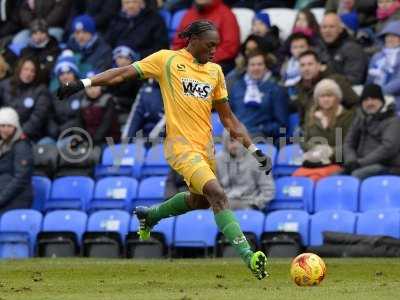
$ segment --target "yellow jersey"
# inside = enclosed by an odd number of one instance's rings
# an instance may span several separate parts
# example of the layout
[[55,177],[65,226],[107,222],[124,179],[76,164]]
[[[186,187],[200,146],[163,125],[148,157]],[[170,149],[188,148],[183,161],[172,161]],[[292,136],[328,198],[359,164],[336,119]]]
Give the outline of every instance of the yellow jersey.
[[176,51],[170,50],[162,50],[132,64],[141,78],[153,78],[159,82],[163,100],[166,119],[166,126],[167,134],[166,143],[174,146],[173,152],[199,151],[203,153],[208,152],[209,147],[213,145],[212,138],[211,112],[213,103],[219,101],[227,101],[227,91],[224,76],[221,67],[214,63],[199,64],[191,54],[185,49]]

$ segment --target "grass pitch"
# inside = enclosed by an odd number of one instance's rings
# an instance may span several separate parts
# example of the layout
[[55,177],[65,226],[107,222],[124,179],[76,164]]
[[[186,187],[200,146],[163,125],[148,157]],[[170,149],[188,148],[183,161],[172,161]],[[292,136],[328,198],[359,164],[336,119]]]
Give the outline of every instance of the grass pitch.
[[257,281],[238,259],[226,260],[219,259],[175,260],[115,260],[81,259],[34,259],[22,261],[0,261],[0,300],[20,299],[39,300],[72,300],[110,299],[115,300],[124,299],[162,299],[193,300],[197,299],[218,300],[227,299],[231,300],[258,299],[292,299],[296,300],[307,299],[347,299],[400,299],[400,259],[326,259],[328,274],[320,286],[311,288],[297,287],[292,283],[288,274],[290,260],[271,260],[270,265],[271,276],[266,280]]

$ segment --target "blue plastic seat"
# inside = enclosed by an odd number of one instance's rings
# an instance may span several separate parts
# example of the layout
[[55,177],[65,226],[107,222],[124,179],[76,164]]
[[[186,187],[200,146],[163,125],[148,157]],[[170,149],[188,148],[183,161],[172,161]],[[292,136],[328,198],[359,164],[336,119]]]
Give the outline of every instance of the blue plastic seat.
[[315,191],[314,204],[314,210],[317,211],[337,209],[338,210],[347,210],[355,212],[358,210],[358,195],[360,182],[357,178],[349,176],[332,176],[321,179],[317,182]]
[[42,214],[36,210],[24,209],[18,209],[5,212],[0,219],[0,258],[21,258],[33,256],[36,243],[36,238],[41,229],[42,223]]
[[[160,222],[153,227],[152,232],[156,233],[160,233],[164,236],[167,246],[171,246],[172,244],[174,233],[174,229],[175,217],[171,217],[163,219]],[[136,216],[133,216],[131,220],[130,227],[130,231],[133,232],[137,232],[139,227],[139,222]]]
[[94,187],[94,182],[91,178],[82,176],[67,176],[54,180],[51,191],[50,197],[46,203],[44,209],[45,211],[57,209],[70,209],[85,210],[87,204],[91,199],[93,195]]
[[290,176],[298,168],[302,165],[303,159],[303,151],[299,144],[291,144],[293,145],[288,145],[279,150],[277,161],[274,171],[274,176]]
[[50,197],[51,185],[51,181],[49,178],[40,176],[33,176],[32,178],[33,192],[34,197],[33,201],[32,208],[39,211],[43,211],[44,205],[49,198]]
[[306,177],[280,177],[275,182],[275,198],[270,202],[266,208],[267,210],[292,209],[302,209],[310,211],[313,197],[314,184],[312,180]]
[[123,241],[129,230],[130,220],[130,216],[128,212],[121,210],[105,210],[101,211],[98,211],[91,214],[88,220],[87,231],[92,232],[115,232],[119,233]]
[[238,210],[234,211],[236,217],[243,232],[247,232],[254,233],[258,239],[260,238],[263,231],[265,215],[261,212],[256,210],[249,209],[246,209],[242,210]]
[[303,245],[308,245],[309,241],[309,216],[306,211],[296,210],[281,210],[268,213],[265,220],[264,231],[267,232],[281,231],[286,232],[298,232],[301,236]]
[[217,227],[214,220],[214,214],[209,210],[195,210],[179,216],[176,218],[175,229],[175,233],[174,246],[179,247],[203,248],[210,247],[214,247],[216,243],[216,238],[218,231]]
[[298,130],[300,124],[300,120],[299,115],[298,113],[293,113],[289,115],[289,124],[288,129],[287,136],[291,137],[295,136],[294,135]]
[[400,177],[396,176],[376,176],[365,179],[362,183],[360,191],[360,211],[362,212],[370,210],[389,209],[389,208],[396,209],[400,209]]
[[119,144],[106,147],[103,152],[102,160],[101,165],[96,166],[95,173],[95,177],[98,178],[109,176],[132,176],[138,178],[140,175],[140,171],[144,160],[145,150],[141,142],[136,144]]
[[372,210],[359,214],[357,222],[356,232],[357,234],[374,235],[381,235],[390,236],[399,239],[400,237],[400,213],[397,211],[389,210]]
[[310,245],[315,246],[319,246],[323,244],[323,237],[322,235],[323,231],[331,231],[347,233],[355,233],[356,216],[353,212],[341,210],[325,210],[314,214],[311,218],[310,241]]
[[183,18],[187,11],[187,9],[184,9],[177,11],[173,14],[170,25],[169,32],[169,37],[171,41],[174,37],[179,26]]
[[144,179],[140,182],[137,199],[134,203],[135,206],[139,206],[141,205],[145,206],[149,206],[160,203],[164,200],[164,195],[165,183],[166,177],[162,176],[155,176],[153,177],[149,177]]
[[109,177],[101,179],[96,183],[93,199],[89,203],[88,207],[88,211],[106,209],[121,209],[131,211],[133,202],[136,198],[137,194],[138,183],[136,179],[128,177]]
[[159,11],[158,11],[161,16],[164,20],[166,27],[169,29],[172,17],[171,13],[168,10],[164,9],[159,9]]
[[141,177],[156,176],[163,176],[167,175],[170,169],[168,163],[165,159],[164,154],[164,148],[162,144],[158,144],[150,148],[145,157],[144,163],[141,170]]
[[87,216],[85,212],[74,210],[55,210],[57,211],[52,211],[46,214],[43,221],[43,232],[72,232],[76,235],[78,243],[81,243],[83,233],[86,231],[87,221]]
[[214,137],[216,136],[220,137],[223,135],[224,127],[221,122],[219,117],[218,113],[212,113],[211,117],[212,129],[213,130],[212,133]]

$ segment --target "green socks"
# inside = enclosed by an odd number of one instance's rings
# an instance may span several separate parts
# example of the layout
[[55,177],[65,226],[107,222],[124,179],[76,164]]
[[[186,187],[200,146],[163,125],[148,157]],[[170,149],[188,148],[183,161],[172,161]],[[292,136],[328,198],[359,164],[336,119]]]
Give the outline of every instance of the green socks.
[[232,246],[236,251],[245,263],[249,266],[251,257],[253,253],[250,246],[242,232],[240,227],[232,211],[227,209],[215,214],[215,220],[217,225],[219,229],[229,241]]
[[151,207],[148,216],[148,221],[153,225],[157,223],[162,219],[183,214],[191,210],[186,202],[186,198],[188,194],[187,192],[181,192],[172,197],[168,200],[158,205]]

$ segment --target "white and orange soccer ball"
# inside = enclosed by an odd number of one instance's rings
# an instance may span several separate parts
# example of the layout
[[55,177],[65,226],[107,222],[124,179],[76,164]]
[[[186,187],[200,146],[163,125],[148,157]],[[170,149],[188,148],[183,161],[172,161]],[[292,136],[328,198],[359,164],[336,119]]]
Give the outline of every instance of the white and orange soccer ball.
[[311,253],[303,253],[294,258],[291,264],[290,274],[293,281],[299,286],[314,286],[320,284],[326,275],[327,271],[326,266],[324,262],[318,255]]

